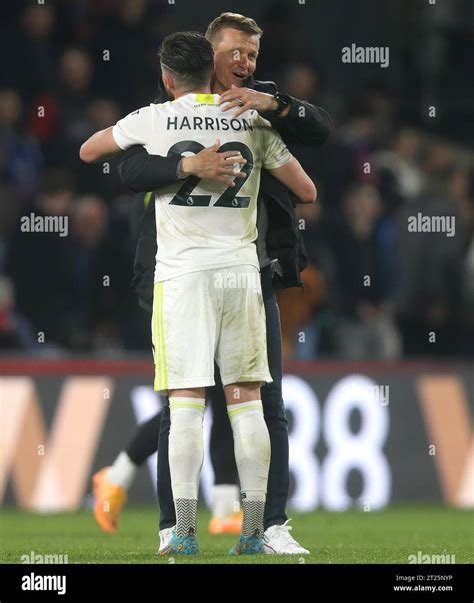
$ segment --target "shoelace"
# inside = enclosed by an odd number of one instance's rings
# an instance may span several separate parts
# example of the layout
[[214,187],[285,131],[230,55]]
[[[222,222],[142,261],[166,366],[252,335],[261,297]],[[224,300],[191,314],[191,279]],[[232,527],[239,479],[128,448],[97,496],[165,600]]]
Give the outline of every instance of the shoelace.
[[293,527],[287,524],[292,520],[288,519],[284,524],[275,526],[275,531],[278,532],[278,536],[283,540],[285,544],[289,544],[295,546],[299,546],[295,539],[294,539],[290,533]]

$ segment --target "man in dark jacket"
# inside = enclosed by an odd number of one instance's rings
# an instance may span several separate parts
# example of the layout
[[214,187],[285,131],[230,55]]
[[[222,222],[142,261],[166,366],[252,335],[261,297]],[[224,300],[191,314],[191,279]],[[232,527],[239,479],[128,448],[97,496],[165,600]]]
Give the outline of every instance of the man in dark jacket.
[[[268,360],[273,382],[262,387],[262,401],[272,447],[265,515],[265,548],[267,553],[304,554],[309,553],[292,538],[285,510],[289,486],[288,428],[282,396],[282,364],[280,323],[275,288],[301,285],[300,271],[306,267],[306,258],[290,192],[267,172],[263,170],[258,205],[258,236],[257,245],[266,315]],[[253,79],[262,32],[252,19],[230,13],[224,13],[211,22],[206,35],[213,45],[215,53],[215,72],[212,84],[213,93],[220,94],[224,109],[239,106],[242,112],[255,108],[280,133],[286,143],[298,142],[312,146],[322,144],[328,137],[331,125],[330,118],[325,111],[306,102],[279,93],[274,82],[261,82]],[[119,172],[124,182],[135,192],[152,191],[190,176],[227,182],[232,174],[220,156],[216,145],[190,157],[173,156],[163,157],[150,155],[141,147],[134,147],[125,152],[119,166]],[[125,487],[133,468],[144,461],[147,456],[156,450],[156,433],[160,429],[158,449],[158,492],[161,512],[160,525],[161,549],[166,545],[175,522],[175,517],[168,463],[169,406],[165,405],[160,420],[157,416],[142,427],[126,452],[122,452],[112,468],[98,480],[98,488],[106,499],[110,497],[110,481]],[[211,437],[211,454],[216,475],[216,484],[234,484],[236,473],[233,457],[231,432],[225,409],[224,393],[217,373],[216,386],[207,391],[214,417],[214,425]],[[152,306],[156,244],[156,229],[153,202],[149,202],[151,195],[145,195],[146,206],[136,253],[133,284],[142,306],[150,310]],[[210,529],[215,533],[226,531],[225,526],[211,524]]]

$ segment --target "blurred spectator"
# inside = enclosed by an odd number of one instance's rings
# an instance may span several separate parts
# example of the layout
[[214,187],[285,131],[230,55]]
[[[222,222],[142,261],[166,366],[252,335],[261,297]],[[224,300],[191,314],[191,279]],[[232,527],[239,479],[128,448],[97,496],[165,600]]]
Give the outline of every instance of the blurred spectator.
[[327,290],[324,277],[321,272],[310,264],[302,273],[304,285],[303,290],[292,288],[278,291],[278,302],[281,314],[282,343],[283,359],[313,359],[316,355],[318,344],[318,334],[314,319],[316,310],[327,301]]
[[[74,283],[71,269],[70,236],[60,236],[59,232],[24,231],[19,223],[12,234],[9,244],[6,264],[8,273],[14,285],[16,293],[16,303],[18,311],[29,319],[36,333],[44,332],[45,343],[55,343],[67,346],[74,302]],[[40,223],[44,226],[46,217],[55,216],[69,217],[73,192],[72,184],[67,174],[60,172],[50,172],[45,177],[38,197],[30,208],[20,219],[30,220],[32,214],[40,219]]]
[[380,189],[385,206],[388,211],[393,211],[405,202],[414,200],[421,194],[425,183],[423,175],[417,163],[420,147],[420,141],[419,134],[411,128],[404,127],[394,133],[389,150],[383,150],[376,153],[374,158],[376,164]]
[[[304,60],[290,64],[285,73],[280,89],[285,93],[298,98],[307,100],[328,110],[334,122],[340,113],[340,103],[334,95],[326,91],[321,73],[311,62]],[[332,178],[330,172],[335,168],[330,161],[326,161],[328,144],[324,145],[323,149],[309,147],[304,145],[292,144],[289,149],[297,157],[307,173],[322,187],[329,187],[333,184],[325,181]]]
[[259,25],[264,29],[264,50],[259,57],[258,62],[258,69],[259,73],[265,72],[268,79],[276,79],[296,55],[301,53],[303,49],[293,22],[292,23],[291,9],[284,0],[276,0],[266,7],[265,13],[259,21]]
[[[123,107],[124,114],[151,101],[155,95],[159,73],[156,52],[158,45],[153,46],[150,39],[145,18],[148,2],[144,0],[119,0],[117,8],[109,19],[105,20],[97,33],[94,46],[95,63],[97,70],[97,89],[104,95],[110,94],[110,90],[115,90],[115,96]],[[124,74],[126,74],[126,85],[124,81]]]
[[0,90],[0,177],[13,188],[17,201],[21,203],[31,200],[38,186],[43,165],[43,159],[40,147],[36,139],[25,131],[22,125],[22,103],[18,93],[10,89]]
[[0,184],[0,275],[4,274],[6,270],[6,258],[8,246],[8,238],[17,220],[18,212],[18,204],[10,187]]
[[285,74],[282,86],[282,90],[297,98],[304,99],[312,103],[316,103],[316,98],[322,94],[320,88],[321,84],[319,74],[309,63],[299,62],[290,65]]
[[350,115],[343,126],[336,130],[325,145],[321,148],[310,150],[314,164],[314,175],[321,193],[319,197],[328,221],[338,221],[341,214],[341,202],[347,189],[355,183],[360,182],[372,183],[375,179],[372,163],[373,152],[375,148],[376,130],[374,119],[370,111],[359,103],[355,103],[350,111]]
[[[79,193],[94,193],[103,198],[106,202],[110,202],[120,192],[122,185],[115,167],[116,157],[109,160],[92,165],[81,162],[78,155],[79,145],[73,145],[72,149],[75,153],[70,164],[77,176]],[[121,117],[118,104],[112,100],[101,98],[92,101],[85,109],[85,121],[84,126],[87,130],[86,138],[95,132],[109,127],[115,124]]]
[[87,289],[88,273],[91,266],[91,262],[89,256],[98,248],[106,230],[108,217],[107,212],[107,208],[100,197],[92,196],[79,197],[75,202],[72,217],[72,234],[75,245],[77,246],[74,255],[75,268],[74,271],[78,291],[81,291],[80,295],[88,295]]
[[84,113],[84,108],[93,96],[91,86],[93,74],[93,68],[89,56],[80,49],[70,48],[62,56],[60,62],[60,85],[57,98],[58,108],[58,126],[61,131],[61,135],[72,147],[68,156],[76,154],[77,148],[88,134],[87,123]]
[[[465,357],[471,357],[474,338],[474,235],[471,230],[471,234],[466,251],[462,268],[462,314],[459,326],[459,340],[460,344],[458,349],[460,354]],[[471,208],[471,224],[474,220],[474,209]]]
[[280,89],[290,95],[300,99],[304,99],[314,104],[325,108],[329,113],[333,121],[337,122],[342,114],[342,103],[340,98],[327,88],[326,83],[321,71],[309,61],[305,60],[301,60],[290,64],[287,69],[284,75]]
[[356,179],[362,182],[373,182],[373,177],[372,170],[368,171],[366,166],[371,164],[372,154],[376,145],[376,126],[373,114],[363,105],[356,103],[352,109],[349,118],[340,130],[339,137],[340,143],[352,153]]
[[71,220],[72,263],[71,268],[75,291],[74,302],[75,321],[73,328],[71,345],[75,348],[86,349],[93,347],[94,329],[93,316],[96,310],[97,291],[104,286],[97,267],[100,262],[101,246],[108,224],[108,213],[104,201],[98,196],[85,196],[77,199],[74,204]]
[[398,335],[393,325],[391,306],[396,277],[393,262],[393,252],[388,228],[382,229],[379,220],[382,208],[378,191],[373,186],[361,184],[353,187],[346,195],[343,201],[343,218],[332,234],[330,244],[333,250],[337,273],[339,318],[336,329],[336,343],[338,355],[348,359],[370,359],[374,358],[389,359],[399,357],[399,346]]
[[317,265],[324,264],[327,256],[327,252],[325,244],[325,238],[323,220],[323,211],[321,206],[318,202],[314,204],[298,204],[295,209],[298,220],[299,228],[303,238],[308,259],[310,263]]
[[422,161],[422,168],[426,178],[430,181],[441,177],[442,178],[453,165],[455,161],[455,156],[453,151],[447,143],[436,141],[438,142],[428,143],[425,153],[425,157]]
[[77,48],[69,48],[61,56],[59,67],[59,80],[56,89],[40,96],[37,100],[37,108],[33,110],[31,127],[43,143],[49,163],[62,166],[70,166],[72,161],[77,160],[77,149],[87,136],[89,131],[84,109],[93,97],[91,88],[93,73],[93,68],[89,56],[83,51]]
[[303,292],[293,289],[280,292],[279,299],[284,305],[281,318],[284,343],[284,352],[296,359],[310,359],[331,351],[329,340],[333,319],[332,307],[336,288],[334,259],[327,242],[327,234],[328,224],[324,222],[321,204],[298,204],[296,210],[299,227],[305,244],[309,265],[303,274],[304,287]]
[[473,172],[463,165],[454,164],[447,178],[447,194],[455,203],[457,208],[456,213],[459,217],[462,230],[459,234],[463,243],[463,257],[460,278],[460,284],[461,288],[459,310],[454,319],[457,323],[457,350],[461,356],[468,356],[472,353],[474,337],[474,192],[474,181]]
[[0,350],[21,350],[32,349],[38,344],[33,337],[31,330],[26,320],[15,312],[14,293],[13,286],[10,280],[4,277],[0,276]]
[[119,106],[115,101],[107,99],[97,99],[88,105],[87,110],[87,115],[91,129],[91,133],[100,129],[104,129],[116,123],[121,116]]
[[[396,235],[400,277],[396,301],[398,322],[403,338],[403,351],[406,356],[419,355],[429,356],[438,355],[453,355],[459,347],[456,335],[461,308],[463,263],[466,250],[466,236],[468,225],[463,219],[458,202],[454,199],[451,176],[446,173],[444,181],[435,191],[423,196],[419,200],[401,208],[398,215]],[[430,220],[443,218],[453,220],[454,227],[453,232],[441,231],[416,232],[408,228],[408,221],[420,215]]]
[[54,80],[56,57],[56,49],[52,37],[52,33],[56,23],[55,10],[51,3],[38,4],[37,2],[27,4],[19,16],[19,31],[11,27],[4,34],[0,43],[3,56],[13,58],[6,63],[4,77],[8,86],[15,88],[25,99],[32,99],[52,88],[54,84]]
[[98,347],[121,347],[119,326],[123,304],[129,293],[130,269],[129,251],[118,228],[109,218],[109,212],[103,199],[94,195],[85,195],[75,200],[71,218],[71,249],[72,253],[71,268],[75,294],[73,303],[74,321],[71,332],[71,346],[77,349],[94,349]]
[[396,101],[394,95],[386,85],[381,82],[373,81],[367,85],[364,96],[364,104],[372,114],[375,122],[377,143],[380,145],[385,145],[389,139],[390,134],[394,129],[394,123],[396,118],[397,108]]

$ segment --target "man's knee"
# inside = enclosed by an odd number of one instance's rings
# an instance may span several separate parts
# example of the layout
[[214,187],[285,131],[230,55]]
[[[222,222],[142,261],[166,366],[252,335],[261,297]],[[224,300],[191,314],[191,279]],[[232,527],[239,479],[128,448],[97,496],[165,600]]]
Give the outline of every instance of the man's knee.
[[228,406],[229,405],[237,404],[261,399],[260,382],[240,382],[225,386],[225,395]]

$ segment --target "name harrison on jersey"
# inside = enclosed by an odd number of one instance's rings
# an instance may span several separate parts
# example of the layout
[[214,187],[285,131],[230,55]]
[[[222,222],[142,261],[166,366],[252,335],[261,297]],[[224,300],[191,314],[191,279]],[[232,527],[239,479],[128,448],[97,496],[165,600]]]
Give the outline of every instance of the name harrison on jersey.
[[244,118],[239,119],[235,118],[230,120],[226,118],[196,117],[189,118],[186,116],[167,117],[167,130],[180,130],[184,129],[195,130],[206,130],[225,131],[231,129],[235,131],[249,131],[253,132],[254,128],[252,124]]

